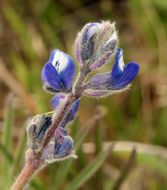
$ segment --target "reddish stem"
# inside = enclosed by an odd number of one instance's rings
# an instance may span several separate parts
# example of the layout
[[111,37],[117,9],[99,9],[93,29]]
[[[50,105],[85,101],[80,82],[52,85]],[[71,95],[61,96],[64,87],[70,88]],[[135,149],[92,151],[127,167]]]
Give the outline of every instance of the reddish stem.
[[22,190],[27,183],[35,172],[36,172],[36,171],[39,167],[41,165],[36,162],[33,161],[35,160],[28,160],[26,164],[16,180],[11,189],[12,190]]
[[81,96],[79,88],[82,84],[86,76],[86,73],[84,73],[79,76],[74,89],[74,93],[69,94],[67,99],[64,103],[59,111],[53,118],[53,119],[52,123],[50,127],[46,132],[45,136],[44,137],[44,141],[43,145],[41,149],[38,153],[33,153],[18,177],[12,187],[11,190],[22,190],[24,187],[28,182],[32,176],[39,168],[42,164],[41,157],[41,155],[44,149],[48,144],[49,143],[51,138],[53,135],[55,130],[58,126],[66,113],[72,104]]

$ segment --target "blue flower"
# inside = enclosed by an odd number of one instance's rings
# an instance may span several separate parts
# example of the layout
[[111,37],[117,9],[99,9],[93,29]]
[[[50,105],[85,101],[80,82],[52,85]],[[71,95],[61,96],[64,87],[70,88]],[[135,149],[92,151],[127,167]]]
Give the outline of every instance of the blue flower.
[[111,76],[111,81],[109,85],[107,86],[110,88],[115,88],[117,89],[122,88],[129,84],[136,76],[138,73],[139,69],[139,65],[137,63],[131,62],[129,64],[125,65],[123,59],[123,50],[120,48],[119,48],[116,54],[115,59],[115,63],[112,69]]
[[55,136],[54,140],[50,142],[48,146],[46,147],[45,148],[42,154],[42,159],[49,163],[51,163],[57,161],[63,160],[71,157],[76,158],[76,156],[74,152],[73,144],[73,140],[69,135],[68,137],[67,132],[64,128],[58,127],[55,131]]
[[138,73],[139,69],[139,65],[136,63],[132,62],[128,63],[130,64],[124,65],[123,56],[123,51],[120,47],[117,52],[115,58],[115,64],[114,64],[111,72],[110,73],[106,73],[98,74],[92,77],[88,83],[87,85],[88,87],[89,88],[85,89],[84,94],[90,96],[102,96],[110,94],[117,92],[119,92],[128,88],[129,86],[128,84],[135,78]]
[[66,95],[58,94],[54,96],[53,97],[51,101],[53,108],[56,110],[61,103],[62,100],[63,102],[66,98]]
[[[64,128],[68,122],[72,121],[75,117],[75,115],[78,109],[80,104],[80,100],[78,100],[75,102],[74,103],[66,114],[61,123],[60,124],[61,127]],[[64,101],[66,97],[65,95],[58,95],[60,94],[56,95],[53,97],[51,102],[55,110],[56,110],[61,103],[61,101]]]
[[48,62],[45,65],[42,71],[41,76],[42,80],[44,84],[44,89],[48,91],[53,93],[57,92],[61,92],[64,91],[71,86],[75,73],[75,64],[72,58],[67,54],[59,50],[55,49],[51,54],[51,55]]
[[55,142],[55,149],[54,153],[55,157],[63,157],[68,155],[69,154],[70,154],[73,149],[73,141],[71,137],[67,136],[65,136],[64,139],[63,143],[61,144],[57,142],[56,144]]
[[68,155],[71,151],[72,149],[73,151],[73,141],[71,137],[67,136],[67,131],[60,127],[58,127],[55,132],[55,145],[54,154],[56,157],[60,157]]

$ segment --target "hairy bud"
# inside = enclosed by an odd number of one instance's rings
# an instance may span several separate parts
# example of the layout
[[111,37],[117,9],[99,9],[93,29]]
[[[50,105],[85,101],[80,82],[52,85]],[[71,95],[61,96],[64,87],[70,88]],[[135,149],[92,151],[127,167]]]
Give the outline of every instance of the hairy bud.
[[63,160],[71,157],[75,158],[77,157],[74,152],[73,147],[73,141],[71,137],[69,136],[67,136],[67,131],[60,127],[58,127],[55,132],[55,140],[50,142],[48,146],[46,147],[45,148],[42,155],[42,158],[45,162],[50,163],[57,161]]
[[52,122],[52,117],[47,115],[41,114],[39,114],[32,118],[32,119],[30,123],[27,128],[28,143],[28,147],[35,151],[36,152],[38,152],[39,151],[41,147],[43,142],[43,138],[45,133],[50,126]]
[[87,23],[78,35],[76,41],[75,51],[75,55],[79,63],[81,68],[87,66],[91,70],[99,69],[100,68],[107,63],[111,61],[111,57],[112,57],[117,47],[118,39],[117,34],[114,23],[111,24],[110,22],[106,21],[107,22],[97,23]]

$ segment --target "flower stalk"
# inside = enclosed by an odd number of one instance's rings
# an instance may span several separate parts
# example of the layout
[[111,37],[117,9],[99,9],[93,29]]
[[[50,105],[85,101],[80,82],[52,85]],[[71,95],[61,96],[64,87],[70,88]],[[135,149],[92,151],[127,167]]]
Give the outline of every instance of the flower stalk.
[[48,144],[56,129],[60,123],[66,113],[69,109],[72,104],[79,98],[80,98],[79,95],[81,93],[78,93],[79,87],[79,85],[82,85],[82,82],[86,76],[87,75],[78,75],[81,77],[78,77],[78,81],[81,81],[77,83],[78,88],[75,90],[75,94],[69,94],[67,100],[65,100],[63,104],[59,110],[59,112],[57,112],[54,114],[52,123],[50,127],[46,132],[45,136],[44,137],[44,141],[41,149],[40,152],[37,153],[33,152],[30,157],[31,158],[28,158],[24,168],[23,169],[19,175],[15,182],[11,188],[11,190],[22,190],[31,178],[33,174],[35,174],[41,167],[45,166],[45,163],[41,161],[41,159],[42,153],[44,149]]
[[38,169],[39,167],[39,162],[35,162],[34,160],[28,160],[25,165],[21,172],[14,183],[11,189],[12,190],[19,190],[23,189],[33,175]]
[[86,77],[94,70],[98,69],[110,62],[117,48],[118,40],[117,32],[115,28],[115,23],[111,23],[107,21],[106,22],[96,23],[87,23],[76,38],[75,55],[79,65],[79,73],[73,86],[72,82],[75,74],[75,63],[71,57],[59,50],[54,50],[51,54],[49,61],[45,64],[41,73],[41,78],[44,84],[43,89],[47,92],[54,94],[51,102],[55,111],[52,116],[45,114],[39,114],[33,117],[27,128],[28,144],[28,149],[26,153],[26,162],[25,166],[16,180],[11,189],[12,190],[22,190],[29,181],[33,174],[37,173],[38,170],[53,162],[63,160],[71,157],[76,158],[76,157],[73,147],[73,139],[67,135],[65,128],[69,122],[73,120],[79,107],[81,97],[85,95],[92,97],[101,97],[115,93],[121,92],[129,88],[129,84],[137,75],[139,68],[138,64],[133,62],[129,63],[125,67],[123,59],[123,49],[118,49],[115,58],[115,63],[111,72],[98,74],[94,76],[86,83],[85,82]]

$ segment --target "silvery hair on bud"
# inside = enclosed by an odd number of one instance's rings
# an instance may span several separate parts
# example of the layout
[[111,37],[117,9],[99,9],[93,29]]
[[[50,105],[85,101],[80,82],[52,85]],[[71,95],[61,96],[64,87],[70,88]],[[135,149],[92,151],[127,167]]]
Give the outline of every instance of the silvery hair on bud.
[[75,55],[81,67],[85,65],[88,65],[91,70],[99,69],[107,63],[111,61],[111,57],[112,57],[117,47],[118,42],[118,38],[115,26],[115,22],[111,24],[109,21],[103,21],[100,23],[89,23],[84,26],[82,30],[78,34],[75,44]]
[[40,149],[43,142],[43,138],[46,131],[50,126],[52,122],[52,117],[47,115],[41,114],[37,114],[39,115],[34,116],[27,127],[26,132],[27,130],[28,142],[28,147],[35,151],[36,152],[38,152]]

